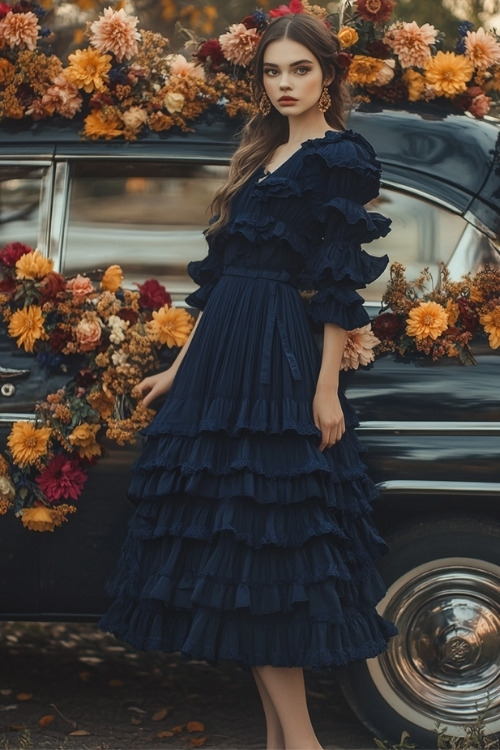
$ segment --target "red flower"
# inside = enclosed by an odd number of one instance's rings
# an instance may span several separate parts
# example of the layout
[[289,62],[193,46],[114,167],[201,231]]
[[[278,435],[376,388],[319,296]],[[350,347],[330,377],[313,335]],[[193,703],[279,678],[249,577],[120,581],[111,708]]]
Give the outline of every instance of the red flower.
[[283,16],[291,14],[299,14],[303,13],[303,8],[301,0],[291,0],[290,5],[281,5],[277,8],[270,11],[268,15],[272,18]]
[[399,317],[393,313],[383,313],[375,318],[372,322],[372,330],[375,336],[381,340],[393,340],[402,329],[402,323]]
[[53,458],[45,469],[36,479],[37,483],[49,502],[57,502],[61,500],[77,500],[81,493],[84,485],[87,479],[87,475],[81,470],[79,463],[76,459],[71,459],[63,454],[58,454]]
[[49,342],[52,353],[57,353],[62,351],[71,339],[71,333],[60,329],[56,329],[55,331],[51,333]]
[[42,296],[42,302],[44,302],[57,299],[57,297],[66,287],[66,281],[64,277],[56,272],[52,272],[46,276],[40,285],[40,289]]
[[392,0],[358,0],[357,5],[357,10],[362,19],[371,22],[381,22],[389,20],[391,16],[396,3]]
[[390,47],[380,40],[374,40],[367,45],[367,50],[370,56],[381,59],[388,59],[392,56],[392,51]]
[[202,63],[210,62],[210,69],[213,71],[217,71],[222,64],[224,63],[225,59],[218,39],[210,39],[200,45],[197,51],[193,56],[195,59]]
[[139,290],[140,294],[139,304],[146,309],[156,310],[166,305],[170,306],[172,302],[170,294],[166,290],[157,280],[152,279],[145,282],[142,285],[136,284]]
[[122,320],[127,321],[132,325],[133,325],[137,322],[139,315],[136,311],[130,308],[123,308],[117,312],[117,316]]
[[463,329],[472,333],[477,328],[479,321],[475,305],[468,297],[460,297],[457,302],[460,312],[461,321]]
[[4,3],[0,3],[0,19],[4,18],[7,14],[7,13],[11,11],[11,7],[8,5]]
[[339,67],[347,71],[351,64],[352,60],[352,56],[345,52],[339,52],[335,57],[335,61]]
[[9,293],[14,291],[16,287],[16,282],[14,278],[10,277],[6,277],[0,280],[0,292]]
[[77,387],[85,389],[95,384],[97,380],[97,375],[89,369],[83,369],[78,372],[75,381]]
[[19,258],[28,253],[33,252],[32,248],[22,243],[14,242],[6,245],[0,252],[0,263],[10,267],[14,267],[19,259]]

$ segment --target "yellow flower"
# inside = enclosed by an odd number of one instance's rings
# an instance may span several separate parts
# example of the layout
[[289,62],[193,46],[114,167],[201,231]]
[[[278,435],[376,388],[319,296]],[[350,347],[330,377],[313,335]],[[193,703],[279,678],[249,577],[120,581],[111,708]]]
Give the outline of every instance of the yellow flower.
[[448,325],[453,326],[457,322],[460,312],[460,310],[457,303],[449,299],[446,305],[446,311],[448,318]]
[[154,340],[169,347],[182,346],[185,344],[194,325],[194,318],[183,309],[165,306],[156,311],[152,312],[153,320],[147,324],[148,329]]
[[6,85],[10,83],[14,77],[16,68],[6,59],[2,57],[0,60],[0,84]]
[[104,273],[101,282],[101,287],[104,291],[108,291],[113,293],[117,291],[123,282],[123,271],[119,265],[114,264],[108,267]]
[[468,82],[472,77],[474,70],[473,66],[469,60],[463,55],[457,55],[452,52],[445,52],[439,51],[435,56],[430,58],[426,64],[425,69],[425,75],[427,83],[431,85],[438,96],[442,96],[451,98],[465,91]]
[[24,526],[30,530],[43,532],[48,531],[53,532],[55,527],[57,525],[57,519],[51,509],[44,506],[40,506],[36,507],[23,509],[21,520]]
[[337,34],[338,40],[342,49],[348,48],[354,45],[359,40],[359,36],[356,30],[350,27],[342,27]]
[[108,139],[123,136],[123,123],[117,112],[110,108],[104,110],[101,109],[93,111],[85,118],[84,125],[84,135],[89,138],[93,139],[102,138]]
[[405,71],[402,77],[403,81],[407,84],[408,96],[409,101],[417,101],[421,99],[426,87],[426,81],[423,75],[413,70],[409,69]]
[[448,327],[448,315],[442,306],[435,302],[430,301],[420,303],[417,307],[413,308],[409,313],[406,329],[406,334],[419,340],[427,338],[437,339],[442,332]]
[[350,84],[357,85],[367,85],[374,84],[384,65],[385,60],[362,55],[354,55],[349,69],[347,79]]
[[106,54],[100,54],[97,50],[90,48],[83,50],[78,50],[68,56],[70,64],[64,71],[65,77],[79,88],[83,88],[86,93],[90,93],[95,90],[99,91],[105,88],[108,81],[108,73],[111,68],[111,56]]
[[101,448],[96,439],[96,435],[100,428],[99,424],[82,423],[82,424],[76,427],[68,437],[69,442],[76,447],[80,457],[90,459],[101,454]]
[[36,341],[40,339],[46,339],[47,335],[43,326],[44,322],[42,310],[39,306],[31,305],[13,313],[9,323],[8,330],[10,336],[17,339],[17,345],[20,349],[22,347],[29,352],[33,352]]
[[17,277],[21,279],[25,278],[35,280],[41,279],[53,271],[53,261],[43,256],[37,249],[32,252],[23,254],[16,263],[16,271]]
[[491,348],[496,349],[500,347],[500,307],[497,307],[489,313],[486,313],[480,316],[480,323],[483,325],[485,332],[489,334],[489,344]]
[[19,421],[14,423],[7,441],[15,463],[22,468],[34,463],[42,456],[46,453],[51,433],[51,429],[47,427],[36,428],[31,422]]
[[9,465],[5,458],[0,453],[0,476],[8,476],[10,473]]

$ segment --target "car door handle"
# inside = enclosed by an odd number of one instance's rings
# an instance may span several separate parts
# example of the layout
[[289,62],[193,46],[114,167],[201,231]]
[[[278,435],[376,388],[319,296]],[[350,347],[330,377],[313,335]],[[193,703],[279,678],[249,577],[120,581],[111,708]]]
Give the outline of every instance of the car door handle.
[[21,369],[5,368],[0,366],[0,380],[10,380],[28,375],[31,371],[28,369]]

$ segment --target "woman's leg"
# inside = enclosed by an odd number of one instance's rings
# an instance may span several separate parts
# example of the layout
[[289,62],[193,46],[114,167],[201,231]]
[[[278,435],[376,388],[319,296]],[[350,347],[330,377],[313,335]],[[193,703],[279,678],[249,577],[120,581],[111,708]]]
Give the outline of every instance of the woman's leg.
[[260,696],[265,714],[267,731],[267,750],[285,750],[285,745],[283,732],[280,721],[270,697],[257,669],[253,669],[253,674]]
[[307,705],[303,672],[302,668],[283,668],[267,666],[255,667],[253,672],[258,675],[272,704],[274,710],[281,726],[284,738],[284,746],[286,750],[321,750],[321,746],[316,737],[310,718]]

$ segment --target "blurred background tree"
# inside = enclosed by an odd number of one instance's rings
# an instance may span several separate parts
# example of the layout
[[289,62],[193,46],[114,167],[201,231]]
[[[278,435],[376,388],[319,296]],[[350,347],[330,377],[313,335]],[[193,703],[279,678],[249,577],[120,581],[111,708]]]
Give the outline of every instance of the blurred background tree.
[[[173,49],[180,49],[189,36],[179,32],[180,28],[188,29],[198,37],[206,39],[221,33],[228,24],[236,22],[259,7],[265,10],[288,0],[238,0],[202,2],[198,0],[74,0],[70,2],[63,0],[38,0],[47,11],[45,23],[57,33],[54,42],[54,52],[63,58],[76,48],[85,44],[84,31],[86,22],[95,20],[105,7],[111,6],[115,9],[122,8],[139,17],[141,28],[155,30],[170,39]],[[404,20],[414,20],[419,24],[430,23],[443,32],[451,41],[456,38],[458,21],[469,20],[477,26],[486,25],[495,14],[500,13],[500,0],[397,0],[394,17]],[[324,5],[333,11],[338,8],[343,0],[334,0],[328,3],[323,0],[316,0],[320,5]]]

